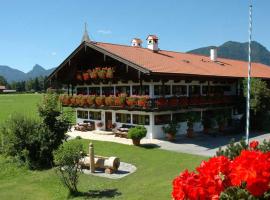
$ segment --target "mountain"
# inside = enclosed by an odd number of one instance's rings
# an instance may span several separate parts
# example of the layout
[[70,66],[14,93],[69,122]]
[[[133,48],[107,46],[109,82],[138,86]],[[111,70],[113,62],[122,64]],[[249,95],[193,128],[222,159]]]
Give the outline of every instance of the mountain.
[[19,70],[12,68],[8,66],[0,65],[0,75],[4,76],[7,80],[9,82],[15,81],[19,81],[28,80],[28,79],[37,77],[42,76],[47,76],[56,68],[49,69],[47,70],[45,69],[41,66],[37,64],[33,67],[32,71],[31,69],[28,73],[25,73]]
[[[246,61],[248,60],[248,44],[247,42],[243,43],[231,41],[229,41],[222,44],[223,45],[217,47],[218,49],[218,57],[227,58]],[[265,64],[270,66],[270,51],[267,50],[266,47],[255,41],[252,41],[251,46],[252,52],[251,59],[252,57],[252,62],[257,62]],[[209,56],[210,49],[214,47],[215,46],[207,46],[209,47],[204,47],[192,50],[187,52],[187,53],[191,53],[196,54]]]

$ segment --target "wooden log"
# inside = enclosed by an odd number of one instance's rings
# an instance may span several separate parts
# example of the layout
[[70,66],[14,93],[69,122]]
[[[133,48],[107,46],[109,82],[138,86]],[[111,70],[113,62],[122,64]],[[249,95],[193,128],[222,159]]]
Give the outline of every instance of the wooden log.
[[[94,166],[95,168],[104,169],[111,169],[115,171],[117,171],[120,165],[120,159],[116,157],[111,157],[95,156],[94,159]],[[79,164],[83,167],[85,167],[89,168],[90,164],[90,157],[88,154],[87,156],[80,160]]]

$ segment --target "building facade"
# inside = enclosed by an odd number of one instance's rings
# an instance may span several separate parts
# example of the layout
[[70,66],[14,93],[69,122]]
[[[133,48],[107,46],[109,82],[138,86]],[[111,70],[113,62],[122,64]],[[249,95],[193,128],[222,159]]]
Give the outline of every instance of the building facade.
[[[181,125],[178,134],[185,134],[187,128],[186,113],[191,113],[198,119],[194,126],[195,132],[203,129],[201,121],[205,115],[210,115],[216,112],[232,115],[239,112],[237,104],[243,99],[241,88],[242,79],[247,75],[247,63],[240,61],[218,58],[216,49],[211,50],[209,57],[171,51],[159,50],[158,36],[152,35],[147,36],[147,48],[142,48],[142,40],[134,37],[130,46],[90,41],[86,30],[82,42],[74,51],[48,78],[52,87],[67,87],[67,95],[61,98],[63,105],[75,107],[78,122],[91,122],[103,130],[109,130],[114,126],[120,127],[124,124],[133,125],[144,125],[147,129],[147,138],[160,138],[165,137],[161,127],[173,120]],[[266,79],[270,78],[270,69],[265,65],[254,63],[252,67],[252,76]]]

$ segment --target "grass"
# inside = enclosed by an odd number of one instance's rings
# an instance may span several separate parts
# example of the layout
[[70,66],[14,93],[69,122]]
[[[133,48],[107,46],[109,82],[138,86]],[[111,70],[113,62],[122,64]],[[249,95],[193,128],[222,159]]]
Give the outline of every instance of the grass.
[[[93,141],[96,154],[107,156],[117,155],[122,161],[134,164],[137,168],[137,172],[119,180],[114,180],[98,177],[86,175],[81,176],[78,189],[82,192],[88,192],[97,199],[108,199],[112,197],[115,199],[141,200],[146,199],[161,200],[170,199],[171,185],[173,178],[186,168],[192,169],[199,164],[203,157],[171,152],[158,149],[145,148],[106,142]],[[68,192],[60,183],[56,174],[53,169],[41,171],[29,171],[21,167],[16,167],[15,163],[7,163],[5,159],[1,158],[0,161],[0,199],[27,199],[31,200],[38,199],[66,199]],[[90,141],[86,140],[81,140],[86,150]],[[84,195],[73,199],[85,199]],[[21,194],[19,197],[17,194]]]
[[[131,146],[113,143],[96,141],[92,141],[94,145],[96,154],[106,156],[118,156],[122,161],[130,163],[137,167],[137,171],[133,174],[118,180],[114,180],[98,177],[86,175],[81,175],[79,183],[79,190],[82,192],[88,192],[93,199],[110,199],[110,198],[126,200],[163,200],[170,199],[171,187],[171,183],[174,177],[187,168],[191,170],[195,168],[205,157],[166,151],[156,148],[147,148]],[[18,200],[22,199],[33,200],[39,199],[40,200],[60,200],[68,198],[68,191],[61,184],[56,174],[54,169],[38,171],[30,171],[5,158],[0,155],[0,199],[14,199]],[[33,116],[37,116],[36,109],[36,105],[41,99],[41,95],[31,94],[33,95],[0,95],[0,122],[4,121],[8,116],[15,111],[24,113]],[[87,150],[90,140],[81,140]],[[85,199],[87,196],[80,196],[73,199]]]
[[6,94],[4,95],[0,95],[0,123],[4,121],[9,116],[14,113],[22,113],[32,117],[36,117],[37,115],[37,110],[36,105],[40,102],[42,98],[42,94]]

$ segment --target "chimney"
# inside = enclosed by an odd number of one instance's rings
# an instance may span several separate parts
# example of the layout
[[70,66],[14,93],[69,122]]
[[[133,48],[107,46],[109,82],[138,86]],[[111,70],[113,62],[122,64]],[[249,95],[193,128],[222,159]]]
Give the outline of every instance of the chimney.
[[214,62],[217,61],[217,48],[211,48],[210,51],[210,60]]
[[147,48],[155,52],[157,52],[159,50],[158,45],[158,37],[155,35],[148,35],[147,39],[146,37],[147,43]]
[[142,40],[138,38],[133,38],[131,42],[131,46],[136,47],[141,47],[142,43]]

